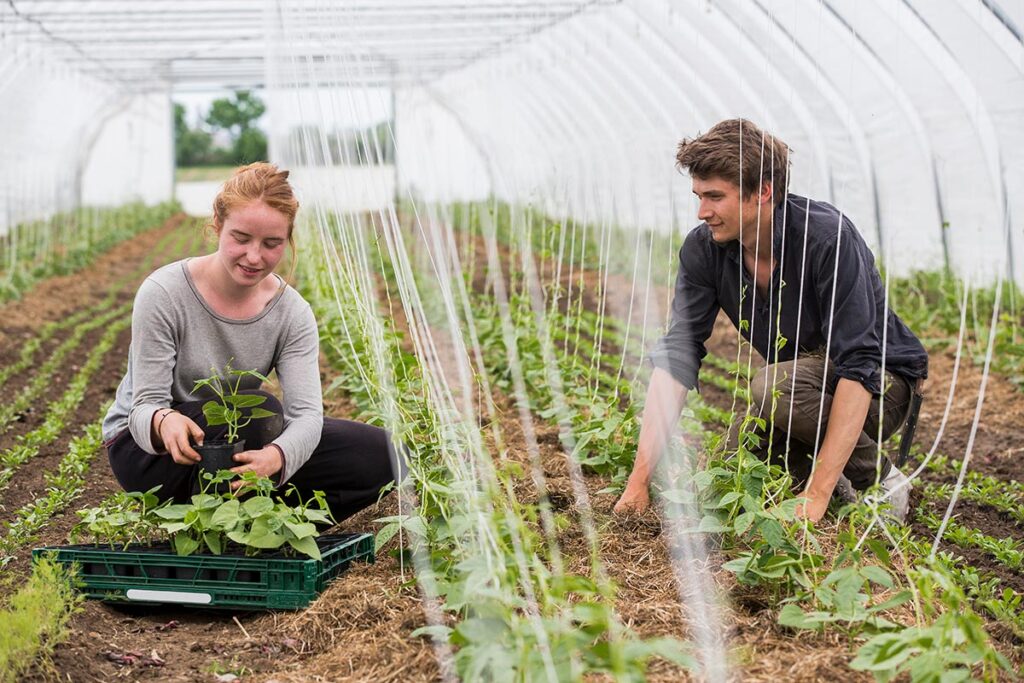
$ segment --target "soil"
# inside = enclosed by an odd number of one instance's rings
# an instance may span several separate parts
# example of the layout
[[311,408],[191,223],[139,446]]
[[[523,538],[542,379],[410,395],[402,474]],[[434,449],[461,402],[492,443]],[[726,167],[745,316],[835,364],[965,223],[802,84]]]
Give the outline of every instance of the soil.
[[[118,608],[88,600],[72,621],[70,638],[55,650],[51,675],[40,669],[30,679],[59,678],[76,682],[114,680],[215,681],[217,674],[233,673],[251,681],[428,681],[440,678],[438,659],[429,639],[410,636],[427,622],[411,568],[399,562],[397,538],[384,547],[375,564],[356,563],[306,610],[282,613],[235,613],[173,608]],[[680,603],[680,585],[691,592],[695,586],[675,581],[670,537],[657,513],[623,517],[612,515],[615,495],[598,493],[608,484],[603,478],[586,474],[580,482],[588,494],[602,566],[618,587],[618,611],[625,626],[638,635],[689,637],[693,618]],[[733,673],[746,680],[871,680],[848,669],[853,645],[838,634],[791,633],[776,624],[776,606],[765,594],[737,585],[733,575],[720,569],[721,558],[712,550],[707,563],[707,584],[700,589],[728,597],[718,605],[728,632],[716,635],[726,641]],[[45,324],[98,302],[117,281],[135,271],[166,232],[181,229],[180,218],[118,246],[94,265],[72,276],[46,280],[20,300],[0,307],[0,362],[11,362],[21,345]],[[509,396],[493,395],[509,453],[525,462],[536,447],[553,506],[575,522],[558,536],[569,571],[590,573],[589,544],[582,527],[584,516],[556,430],[535,419],[536,444],[530,444]],[[1024,435],[1020,434],[1024,394],[994,374],[989,380],[981,425],[973,446],[972,468],[1004,479],[1023,480]],[[3,518],[44,491],[43,473],[55,469],[69,441],[111,399],[124,371],[128,340],[126,332],[104,361],[81,407],[70,417],[63,437],[18,471],[0,500]],[[981,371],[965,362],[961,369],[952,411],[938,451],[961,458],[968,442]],[[953,365],[951,352],[932,355],[931,389],[922,410],[917,442],[927,448],[937,435]],[[91,507],[119,487],[100,453],[87,474],[87,489],[72,507]],[[345,522],[341,531],[374,531],[374,519],[398,513],[397,498],[393,495]],[[986,534],[1021,533],[984,507],[961,504],[960,510]],[[34,545],[64,544],[76,516],[70,512],[54,517]],[[727,321],[720,319],[708,347],[712,353],[733,359],[738,338]],[[1000,570],[1004,582],[1022,592],[1024,582],[1010,576],[987,555],[955,549],[980,570]],[[611,275],[608,290],[617,293],[608,311],[627,311],[630,281]],[[650,681],[677,681],[686,675],[674,666],[657,660],[648,671]],[[650,292],[648,319],[659,320],[669,296],[663,288]],[[333,396],[326,400],[327,415],[352,416],[357,412],[345,398]],[[718,407],[729,408],[733,399],[725,392],[706,386],[703,398]],[[32,427],[34,414],[0,438],[0,448]],[[7,566],[12,575],[23,575],[29,568],[25,552]],[[130,299],[145,273],[125,282],[118,301]],[[1019,664],[1021,655],[1010,635],[1003,635],[1004,650]],[[36,404],[41,407],[64,390],[58,380]],[[68,376],[82,353],[72,353],[57,376]],[[523,500],[537,500],[538,493],[526,481],[519,492]],[[323,365],[324,384],[330,384],[331,370]],[[597,274],[584,273],[585,280],[597,283]],[[60,333],[46,348],[59,344]],[[181,255],[162,254],[169,261]]]

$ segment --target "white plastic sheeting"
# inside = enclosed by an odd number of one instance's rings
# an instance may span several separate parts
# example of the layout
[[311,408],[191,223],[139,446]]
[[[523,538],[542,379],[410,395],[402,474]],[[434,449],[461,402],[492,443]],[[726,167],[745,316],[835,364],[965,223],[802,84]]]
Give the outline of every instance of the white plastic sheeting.
[[[952,265],[962,273],[991,278],[1010,253],[1018,281],[1024,269],[1024,58],[1020,38],[983,2],[776,2],[740,0],[673,2],[634,0],[587,13],[551,28],[515,50],[448,76],[426,88],[408,89],[399,100],[399,148],[403,179],[426,195],[441,199],[481,195],[489,189],[502,198],[539,200],[558,213],[598,212],[608,218],[658,228],[672,225],[675,204],[684,229],[696,223],[687,181],[673,173],[674,143],[728,117],[745,116],[787,141],[793,149],[792,191],[830,200],[849,214],[873,247],[897,273],[944,264],[944,235]],[[421,161],[440,157],[450,162],[443,175]]]
[[[258,3],[229,0],[136,3],[18,0],[0,6],[0,93],[7,105],[0,112],[3,224],[85,201],[114,202],[136,197],[149,201],[170,197],[170,114],[160,112],[173,88],[266,86],[274,156],[286,165],[299,158],[285,141],[296,124],[312,126],[326,136],[362,110],[388,111],[395,102],[399,193],[440,200],[496,197],[540,204],[553,213],[603,219],[655,230],[684,230],[697,222],[687,183],[673,168],[675,144],[725,118],[746,116],[792,145],[792,190],[830,200],[849,214],[884,262],[896,272],[941,266],[947,259],[961,273],[990,278],[1005,264],[1024,283],[1024,3],[1019,0],[657,0],[455,3],[414,0],[350,3],[298,0]],[[355,190],[357,197],[391,198],[389,187]]]
[[138,200],[153,204],[170,199],[173,179],[173,142],[168,95],[126,93],[53,62],[23,45],[5,43],[0,48],[0,61],[7,66],[0,73],[0,95],[6,104],[0,113],[0,234],[21,221],[44,217],[82,205],[118,205]]

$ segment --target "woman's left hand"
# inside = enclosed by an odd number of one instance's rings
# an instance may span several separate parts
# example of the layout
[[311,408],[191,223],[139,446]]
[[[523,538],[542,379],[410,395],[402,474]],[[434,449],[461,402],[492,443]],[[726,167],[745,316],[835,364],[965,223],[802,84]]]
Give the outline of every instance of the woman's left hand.
[[[231,469],[234,473],[254,472],[263,477],[269,477],[281,470],[283,465],[283,459],[280,451],[274,446],[268,446],[258,450],[244,451],[235,455],[234,461],[244,463]],[[238,490],[245,482],[238,480],[231,483],[232,490]]]

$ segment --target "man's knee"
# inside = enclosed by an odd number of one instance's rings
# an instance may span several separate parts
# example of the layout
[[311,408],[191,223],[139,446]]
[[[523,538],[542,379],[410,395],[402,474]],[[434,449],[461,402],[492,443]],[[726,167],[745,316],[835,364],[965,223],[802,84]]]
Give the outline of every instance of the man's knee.
[[783,418],[788,417],[789,409],[791,388],[790,375],[788,371],[789,363],[781,363],[764,366],[752,376],[749,386],[751,402],[755,415],[766,420],[773,419],[776,424]]

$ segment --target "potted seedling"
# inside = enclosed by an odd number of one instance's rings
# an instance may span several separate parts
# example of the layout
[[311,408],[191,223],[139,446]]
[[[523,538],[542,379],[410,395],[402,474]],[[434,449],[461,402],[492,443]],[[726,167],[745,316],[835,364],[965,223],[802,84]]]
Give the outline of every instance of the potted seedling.
[[214,369],[210,377],[198,380],[194,383],[193,392],[205,387],[217,396],[203,405],[203,413],[209,426],[227,425],[223,439],[209,440],[194,449],[201,455],[200,469],[213,474],[219,471],[229,469],[235,466],[233,455],[245,450],[245,440],[238,438],[239,431],[254,420],[271,417],[276,413],[259,407],[266,400],[265,396],[238,392],[243,378],[252,376],[268,383],[268,378],[255,370],[235,370],[229,366],[225,366],[227,377],[223,378]]

